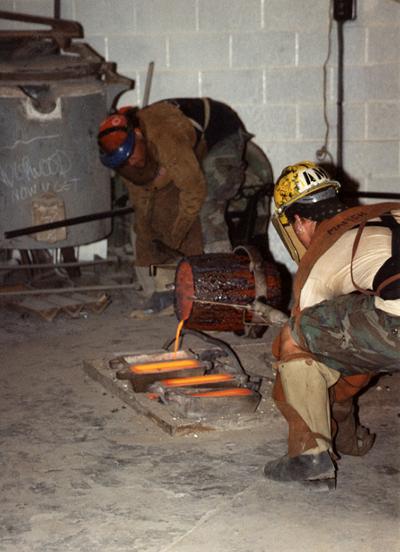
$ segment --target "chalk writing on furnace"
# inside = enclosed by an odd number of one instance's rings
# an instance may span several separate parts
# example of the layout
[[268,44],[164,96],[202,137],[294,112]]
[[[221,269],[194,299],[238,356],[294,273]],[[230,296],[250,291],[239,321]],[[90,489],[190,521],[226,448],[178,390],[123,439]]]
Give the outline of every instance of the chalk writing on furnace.
[[31,199],[38,194],[46,192],[51,192],[57,194],[71,192],[77,192],[80,188],[80,178],[72,178],[62,182],[58,181],[52,182],[44,182],[34,183],[28,186],[23,186],[13,189],[7,196],[1,197],[0,193],[0,205],[6,206],[10,204]]
[[27,145],[32,143],[36,141],[51,140],[55,139],[60,137],[59,133],[54,135],[39,136],[26,140],[16,140],[12,145],[2,146],[0,147],[0,151],[5,150],[12,150],[22,145]]
[[0,164],[0,181],[8,187],[13,188],[15,184],[33,182],[38,179],[58,176],[65,177],[72,168],[72,161],[66,152],[61,150],[55,150],[52,154],[47,157],[33,160],[27,155],[22,156],[20,160],[6,163]]

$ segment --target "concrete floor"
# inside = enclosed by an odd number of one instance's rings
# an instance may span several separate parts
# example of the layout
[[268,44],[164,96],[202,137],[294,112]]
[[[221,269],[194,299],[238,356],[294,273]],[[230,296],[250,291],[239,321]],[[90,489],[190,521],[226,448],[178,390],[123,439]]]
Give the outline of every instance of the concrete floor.
[[[82,368],[82,360],[102,357],[105,352],[158,349],[175,332],[176,320],[172,316],[143,321],[130,319],[130,303],[126,296],[116,294],[111,305],[100,315],[92,314],[75,320],[60,316],[50,323],[31,315],[26,316],[1,308],[1,392],[0,413],[1,499],[0,550],[6,552],[98,552],[304,552],[392,552],[400,550],[399,512],[399,443],[397,427],[399,421],[398,394],[400,380],[398,376],[385,376],[361,399],[362,421],[378,434],[375,446],[365,458],[342,457],[340,463],[337,491],[314,493],[296,485],[271,482],[263,478],[263,464],[286,452],[286,425],[273,407],[267,409],[267,424],[252,429],[212,432],[172,437],[86,376]],[[228,336],[247,370],[270,374],[269,348],[274,332],[271,328],[261,341]]]

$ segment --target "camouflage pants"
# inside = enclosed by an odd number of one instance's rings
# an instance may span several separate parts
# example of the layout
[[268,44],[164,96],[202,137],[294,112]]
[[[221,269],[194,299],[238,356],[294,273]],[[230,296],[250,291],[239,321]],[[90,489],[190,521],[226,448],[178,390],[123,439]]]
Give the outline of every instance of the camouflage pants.
[[246,142],[249,136],[245,131],[239,131],[218,142],[208,153],[202,163],[202,167],[207,183],[208,190],[207,197],[200,214],[204,244],[205,253],[218,252],[226,252],[231,250],[227,225],[225,219],[225,212],[228,201],[236,195],[244,179],[246,166],[243,158]]
[[293,337],[298,344],[315,355],[318,360],[330,368],[337,370],[343,375],[351,375],[367,373],[375,373],[400,369],[400,317],[390,315],[374,307],[374,297],[361,294],[351,294],[325,301],[303,310],[300,316],[300,321],[296,325],[294,317],[289,321]]

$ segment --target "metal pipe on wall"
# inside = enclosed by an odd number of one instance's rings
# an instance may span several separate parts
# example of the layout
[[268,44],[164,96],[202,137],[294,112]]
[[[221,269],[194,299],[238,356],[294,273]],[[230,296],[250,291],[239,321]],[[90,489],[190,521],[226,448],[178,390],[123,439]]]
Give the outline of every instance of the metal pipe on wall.
[[54,18],[56,19],[60,19],[61,17],[61,0],[54,0]]
[[343,66],[344,52],[343,27],[343,21],[337,21],[338,45],[338,53],[337,96],[337,158],[336,163],[337,167],[338,179],[340,180],[342,176],[343,166],[343,103],[344,95],[343,76],[344,64]]

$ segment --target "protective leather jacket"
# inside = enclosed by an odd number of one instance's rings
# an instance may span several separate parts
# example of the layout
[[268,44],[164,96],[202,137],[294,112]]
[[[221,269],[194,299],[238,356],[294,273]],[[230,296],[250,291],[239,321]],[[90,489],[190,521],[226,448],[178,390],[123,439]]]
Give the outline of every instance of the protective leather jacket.
[[[154,168],[151,172],[152,178],[143,184],[143,171],[138,170],[129,180],[123,179],[128,191],[131,203],[135,211],[135,230],[138,237],[138,242],[136,262],[140,265],[152,264],[154,260],[152,241],[157,238],[174,250],[179,250],[195,220],[198,216],[207,194],[207,185],[200,164],[209,149],[220,140],[242,128],[242,124],[238,116],[228,105],[212,100],[197,98],[184,98],[161,101],[139,110],[137,114],[142,132],[146,140],[150,163]],[[165,220],[163,220],[164,232],[160,236],[159,227],[159,213],[156,217],[154,210],[154,202],[159,191],[172,184],[179,191],[178,208],[168,226],[170,231],[165,232]]]

